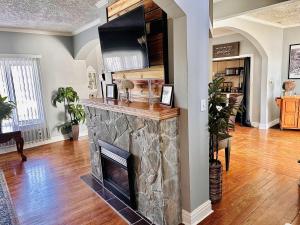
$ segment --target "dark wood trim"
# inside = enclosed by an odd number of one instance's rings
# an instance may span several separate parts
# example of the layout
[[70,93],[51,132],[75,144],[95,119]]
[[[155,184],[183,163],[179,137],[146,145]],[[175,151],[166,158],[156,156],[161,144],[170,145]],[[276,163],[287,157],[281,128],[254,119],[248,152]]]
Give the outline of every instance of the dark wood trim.
[[26,161],[27,161],[27,157],[24,155],[23,151],[24,143],[24,139],[23,139],[21,131],[14,131],[16,132],[0,133],[0,144],[2,144],[8,142],[13,139],[16,143],[17,150],[18,152],[21,156],[23,162]]
[[163,14],[163,61],[165,73],[164,72],[165,78],[165,83],[168,84],[169,82],[169,58],[168,41],[168,22],[167,15],[164,11]]

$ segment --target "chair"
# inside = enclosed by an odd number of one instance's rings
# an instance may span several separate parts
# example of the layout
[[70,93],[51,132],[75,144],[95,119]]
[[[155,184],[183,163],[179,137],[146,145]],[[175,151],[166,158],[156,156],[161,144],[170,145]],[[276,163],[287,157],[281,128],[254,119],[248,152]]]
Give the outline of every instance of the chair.
[[[236,117],[238,110],[240,107],[244,97],[243,94],[234,94],[230,96],[230,100],[234,100],[233,99],[236,101],[236,105],[238,106],[237,108],[233,110],[233,114],[234,115],[230,116],[229,121],[230,124],[235,125],[236,119]],[[234,127],[233,130],[235,130]]]
[[229,171],[230,163],[230,159],[231,143],[231,138],[229,138],[219,141],[218,145],[218,149],[220,150],[225,149],[225,157],[226,171]]

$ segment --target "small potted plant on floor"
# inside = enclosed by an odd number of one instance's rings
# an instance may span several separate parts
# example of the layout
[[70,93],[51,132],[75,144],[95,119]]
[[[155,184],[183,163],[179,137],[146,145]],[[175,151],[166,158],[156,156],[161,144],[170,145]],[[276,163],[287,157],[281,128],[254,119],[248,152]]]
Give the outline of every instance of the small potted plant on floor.
[[236,100],[233,98],[228,99],[222,92],[222,85],[224,81],[224,78],[217,78],[209,84],[209,131],[210,135],[209,154],[209,158],[210,198],[213,203],[219,201],[222,196],[222,165],[218,157],[219,149],[225,148],[227,141],[231,136],[229,134],[229,129],[233,128],[235,125],[229,122],[230,116],[233,115],[234,109],[237,109]]
[[5,120],[11,118],[11,113],[12,115],[13,110],[15,107],[15,103],[7,100],[7,97],[2,97],[0,94],[0,135],[2,132],[2,124],[3,120]]
[[54,94],[52,98],[52,102],[55,107],[57,107],[57,103],[63,103],[64,105],[65,121],[66,122],[58,126],[58,130],[60,130],[63,135],[67,135],[71,134],[73,140],[78,140],[79,134],[79,124],[84,122],[85,120],[85,112],[82,106],[83,105],[78,104],[79,98],[79,97],[76,91],[71,87],[62,87],[57,89],[59,90]]

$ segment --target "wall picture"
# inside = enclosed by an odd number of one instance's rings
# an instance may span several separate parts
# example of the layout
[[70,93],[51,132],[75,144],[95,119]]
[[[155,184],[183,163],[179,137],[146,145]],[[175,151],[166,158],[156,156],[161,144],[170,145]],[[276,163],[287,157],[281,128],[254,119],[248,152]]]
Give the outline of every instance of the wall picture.
[[291,79],[300,79],[300,44],[296,44],[294,45],[290,45],[289,65],[289,71],[288,78]]

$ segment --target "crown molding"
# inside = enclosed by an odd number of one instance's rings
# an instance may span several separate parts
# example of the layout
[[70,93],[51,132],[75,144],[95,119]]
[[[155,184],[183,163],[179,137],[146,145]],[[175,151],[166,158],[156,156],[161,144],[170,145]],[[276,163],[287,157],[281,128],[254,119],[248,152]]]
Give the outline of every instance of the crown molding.
[[85,31],[86,30],[87,30],[95,26],[100,25],[102,21],[101,21],[100,17],[99,19],[97,19],[87,24],[86,24],[78,29],[72,32],[72,34],[73,36]]
[[32,29],[16,28],[12,28],[0,27],[0,32],[13,32],[20,33],[37,34],[43,35],[60,36],[72,36],[72,33],[70,32],[60,32],[50,31],[38,30]]

